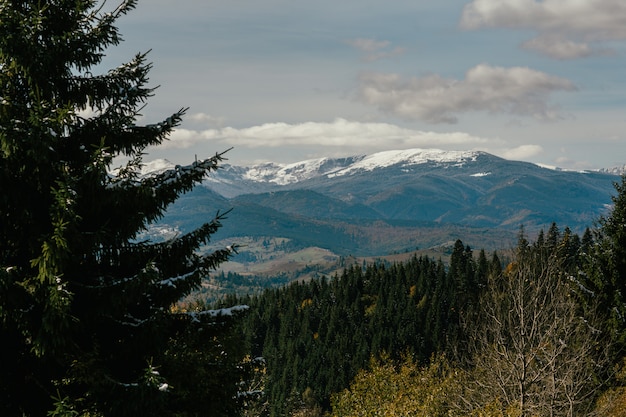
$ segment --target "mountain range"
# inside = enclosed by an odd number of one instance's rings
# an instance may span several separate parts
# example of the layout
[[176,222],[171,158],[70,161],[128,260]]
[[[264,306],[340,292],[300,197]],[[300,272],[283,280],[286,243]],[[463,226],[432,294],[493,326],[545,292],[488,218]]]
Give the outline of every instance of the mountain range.
[[[341,254],[372,255],[439,245],[459,238],[476,248],[495,248],[512,241],[522,225],[530,233],[553,223],[581,232],[609,210],[617,176],[611,171],[572,171],[543,167],[531,163],[507,160],[484,152],[472,151],[445,151],[433,149],[412,149],[341,158],[320,158],[289,164],[265,163],[247,167],[225,164],[191,192],[184,195],[170,207],[162,221],[151,230],[152,235],[189,231],[211,218],[219,211],[232,209],[216,239],[233,239],[245,237],[288,239],[295,247],[319,247]],[[145,165],[145,175],[169,168],[167,161],[160,160]]]

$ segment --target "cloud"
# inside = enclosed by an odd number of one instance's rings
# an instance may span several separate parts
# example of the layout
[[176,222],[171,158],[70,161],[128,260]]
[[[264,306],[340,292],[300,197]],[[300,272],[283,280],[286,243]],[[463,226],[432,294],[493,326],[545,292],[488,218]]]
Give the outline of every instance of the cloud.
[[188,116],[185,116],[184,120],[199,124],[209,125],[215,127],[221,127],[224,125],[225,119],[224,117],[216,116],[211,115],[203,113],[195,113]]
[[546,0],[542,1],[530,0],[474,0],[464,7],[460,24],[463,29],[474,30],[484,28],[501,28],[530,29],[538,32],[536,37],[522,44],[524,48],[535,51],[547,56],[558,59],[569,59],[580,58],[592,55],[611,53],[608,49],[601,47],[602,42],[626,40],[626,3],[622,0]]
[[457,113],[472,111],[486,111],[490,113],[508,113],[523,116],[529,116],[543,120],[554,120],[560,117],[555,108],[548,105],[547,101],[550,94],[556,91],[572,91],[576,87],[568,80],[523,67],[502,68],[482,64],[468,70],[464,80],[446,79],[438,75],[433,75],[417,78],[404,79],[396,74],[370,73],[361,75],[357,98],[365,103],[377,106],[380,110],[408,119],[422,120],[434,123],[457,123]]
[[558,167],[566,168],[567,169],[586,170],[593,169],[593,166],[587,161],[580,161],[571,159],[565,156],[559,156],[554,161]]
[[388,41],[380,41],[372,39],[360,38],[350,39],[345,41],[347,44],[359,50],[365,54],[363,58],[366,61],[374,61],[401,55],[405,52],[405,49],[401,47],[397,47],[391,48],[391,43]]
[[523,43],[522,46],[526,49],[532,50],[544,55],[563,60],[570,59],[581,58],[600,53],[600,50],[594,50],[588,43],[575,42],[556,35],[545,35],[530,40]]
[[501,152],[501,156],[507,159],[514,160],[522,160],[530,158],[538,155],[543,152],[543,148],[539,145],[526,144],[528,145],[522,145],[515,148],[509,149]]
[[239,129],[231,127],[201,130],[177,129],[172,133],[170,140],[163,143],[159,149],[183,149],[206,143],[223,143],[229,146],[252,148],[303,147],[369,149],[402,149],[418,147],[462,147],[481,146],[500,143],[499,139],[491,139],[474,136],[463,132],[442,133],[409,129],[386,123],[363,123],[339,118],[331,122],[308,122],[296,124],[278,123],[268,123],[257,126]]

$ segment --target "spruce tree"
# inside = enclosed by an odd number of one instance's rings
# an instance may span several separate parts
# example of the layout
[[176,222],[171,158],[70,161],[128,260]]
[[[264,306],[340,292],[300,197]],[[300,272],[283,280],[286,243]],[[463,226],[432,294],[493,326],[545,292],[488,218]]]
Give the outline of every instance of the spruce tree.
[[[192,391],[180,386],[172,388],[167,370],[174,370],[181,335],[193,333],[192,326],[202,327],[206,333],[218,328],[214,312],[174,311],[172,304],[199,286],[202,276],[228,258],[231,251],[226,249],[200,256],[196,251],[220,227],[221,214],[192,232],[161,243],[138,240],[138,234],[162,216],[166,208],[182,193],[188,191],[223,160],[221,154],[155,175],[139,176],[145,148],[162,143],[181,121],[183,109],[155,124],[138,125],[140,111],[154,91],[147,85],[150,65],[145,54],[138,54],[127,63],[101,74],[92,74],[107,49],[122,41],[115,24],[118,18],[135,8],[136,0],[123,0],[115,9],[100,0],[0,0],[0,232],[0,338],[4,352],[0,356],[0,415],[117,415],[186,415],[180,410],[167,410],[171,403],[181,404],[181,395]],[[128,161],[116,172],[112,168],[118,156]],[[217,321],[225,325],[229,315],[217,315]],[[166,401],[179,393],[178,402]],[[160,369],[161,361],[170,365]]]
[[589,272],[589,285],[594,292],[598,293],[603,308],[609,313],[611,329],[618,341],[618,345],[622,352],[626,344],[626,175],[623,175],[620,182],[615,182],[616,195],[612,196],[613,207],[609,215],[600,219],[599,223],[597,252],[595,256],[596,260],[593,271]]

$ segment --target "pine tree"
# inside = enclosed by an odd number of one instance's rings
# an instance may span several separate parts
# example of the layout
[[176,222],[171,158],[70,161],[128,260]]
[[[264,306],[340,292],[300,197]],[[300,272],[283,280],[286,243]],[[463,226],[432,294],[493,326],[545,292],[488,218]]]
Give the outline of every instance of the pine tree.
[[[229,257],[228,248],[201,257],[195,252],[219,228],[224,215],[219,215],[193,232],[162,243],[139,241],[137,235],[162,216],[166,208],[182,193],[190,190],[223,159],[221,154],[152,176],[139,176],[145,148],[164,142],[186,112],[184,108],[156,124],[138,125],[139,113],[154,90],[147,86],[150,67],[145,54],[138,54],[129,62],[97,76],[91,72],[102,60],[106,49],[122,41],[114,22],[136,7],[137,0],[123,0],[115,10],[105,12],[106,3],[89,0],[1,0],[0,7],[0,216],[0,337],[4,352],[0,357],[0,415],[45,415],[46,411],[76,415],[89,412],[99,415],[168,415],[166,400],[185,390],[183,386],[168,390],[169,377],[158,361],[174,361],[180,335],[190,333],[190,326],[216,329],[215,314],[225,328],[229,316],[210,312],[173,311],[172,304],[199,286],[202,276]],[[120,156],[129,162],[113,175],[113,162]]]

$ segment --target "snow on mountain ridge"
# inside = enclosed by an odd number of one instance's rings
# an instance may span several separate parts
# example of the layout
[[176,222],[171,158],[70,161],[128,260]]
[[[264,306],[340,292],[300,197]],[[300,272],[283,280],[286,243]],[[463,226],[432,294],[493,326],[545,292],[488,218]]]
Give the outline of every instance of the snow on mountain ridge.
[[175,168],[175,164],[172,163],[166,159],[156,159],[149,162],[142,163],[141,168],[140,175],[145,175],[164,172],[164,171]]
[[[288,164],[268,162],[246,167],[241,167],[225,165],[226,171],[219,171],[208,177],[207,181],[213,183],[231,183],[233,176],[241,178],[250,183],[262,183],[283,186],[318,177],[324,176],[330,178],[352,174],[361,171],[372,171],[376,169],[399,165],[403,167],[427,163],[461,165],[467,162],[475,161],[480,152],[470,151],[447,151],[436,149],[417,149],[383,151],[369,155],[364,155],[341,158],[330,158],[326,157],[306,160]],[[148,175],[162,172],[173,168],[175,164],[163,159],[159,159],[143,164],[140,175]]]
[[326,157],[301,161],[289,164],[283,164],[267,163],[253,166],[248,168],[244,175],[244,179],[252,181],[273,183],[277,185],[286,185],[329,174],[333,172],[344,168],[348,165],[365,157],[363,156],[339,159],[334,159]]
[[[230,184],[238,178],[243,179],[249,187],[259,183],[264,184],[282,186],[292,184],[322,176],[329,178],[353,174],[360,171],[370,171],[395,165],[408,166],[427,163],[444,164],[463,164],[470,161],[475,161],[480,152],[468,151],[447,151],[436,149],[417,149],[384,151],[368,155],[363,155],[340,158],[332,158],[326,157],[306,160],[288,164],[268,162],[246,167],[242,166],[223,165],[221,169],[209,176],[205,181],[215,184]],[[140,176],[153,175],[174,168],[174,164],[164,159],[158,159],[142,164]]]
[[320,175],[322,166],[328,161],[328,158],[322,158],[320,159],[316,159],[303,161],[296,163],[287,165],[277,172],[275,178],[270,181],[279,185],[284,185],[301,181]]
[[247,180],[259,182],[273,183],[277,185],[286,185],[321,176],[331,177],[348,175],[357,171],[370,171],[399,164],[406,166],[421,164],[429,162],[440,163],[451,163],[462,164],[469,161],[475,161],[480,152],[472,151],[447,151],[436,149],[418,149],[384,151],[368,155],[364,155],[341,159],[322,158],[307,160],[289,164],[282,164],[268,163],[257,165],[247,168],[243,178]]
[[418,149],[386,151],[381,152],[370,155],[364,158],[360,161],[344,169],[333,173],[332,176],[339,176],[348,174],[358,170],[371,171],[375,169],[387,167],[400,164],[404,167],[406,166],[422,164],[430,162],[441,163],[451,163],[462,164],[468,161],[475,161],[480,152],[472,151],[447,151],[436,149]]
[[312,178],[319,175],[321,167],[328,161],[328,157],[297,162],[290,164],[266,164],[253,166],[245,174],[245,179],[256,181],[270,182],[279,185],[285,185]]
[[598,170],[598,172],[610,174],[615,175],[625,175],[626,173],[626,164],[622,165],[624,166],[619,166],[608,168],[606,168]]
[[[170,169],[174,169],[176,165],[172,163],[166,159],[157,159],[147,162],[142,162],[140,166],[134,170],[140,177],[153,176],[164,172]],[[119,176],[119,171],[124,167],[120,166],[110,170],[109,174],[113,177]]]
[[284,165],[280,164],[270,163],[263,163],[245,169],[243,176],[244,179],[256,182],[271,182],[272,180],[281,169],[284,169]]

